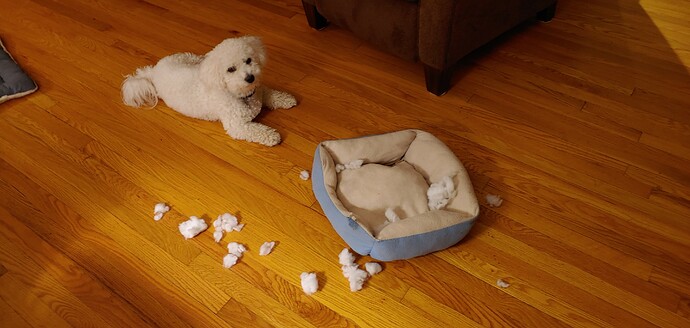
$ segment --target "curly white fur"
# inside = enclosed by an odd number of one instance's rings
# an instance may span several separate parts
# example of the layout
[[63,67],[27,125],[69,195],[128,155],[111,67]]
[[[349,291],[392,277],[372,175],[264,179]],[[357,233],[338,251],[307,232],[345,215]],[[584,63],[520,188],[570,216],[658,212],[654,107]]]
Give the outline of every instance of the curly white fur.
[[234,139],[245,140],[271,146],[278,144],[281,140],[279,133],[273,128],[252,121],[259,113],[263,106],[271,109],[280,108],[291,108],[297,104],[295,97],[285,92],[274,90],[261,85],[261,72],[266,60],[266,53],[260,38],[253,36],[226,39],[205,55],[201,56],[189,53],[178,53],[163,58],[154,66],[146,66],[137,69],[134,75],[128,75],[122,85],[122,99],[127,106],[140,107],[144,105],[155,106],[159,97],[170,107],[186,116],[212,121],[220,121],[228,134]]

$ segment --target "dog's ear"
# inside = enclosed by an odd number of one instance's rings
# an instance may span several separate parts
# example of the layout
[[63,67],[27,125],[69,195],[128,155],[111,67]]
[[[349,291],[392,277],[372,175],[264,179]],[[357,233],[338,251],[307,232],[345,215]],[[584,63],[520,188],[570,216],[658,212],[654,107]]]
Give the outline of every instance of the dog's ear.
[[250,46],[255,53],[258,61],[263,65],[266,63],[267,57],[265,49],[263,43],[259,37],[255,36],[244,36],[239,38],[241,40]]
[[204,56],[202,61],[199,67],[199,77],[202,82],[207,86],[213,88],[223,88],[223,80],[222,75],[226,71],[220,67],[221,62],[216,59],[212,50]]

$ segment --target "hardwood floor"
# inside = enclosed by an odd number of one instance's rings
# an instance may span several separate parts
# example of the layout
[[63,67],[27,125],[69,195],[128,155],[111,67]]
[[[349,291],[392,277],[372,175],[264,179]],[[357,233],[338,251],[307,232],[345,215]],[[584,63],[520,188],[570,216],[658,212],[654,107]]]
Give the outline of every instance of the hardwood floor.
[[[475,55],[455,73],[451,91],[441,98],[425,92],[422,65],[390,57],[333,25],[320,32],[309,29],[299,0],[89,0],[3,0],[0,13],[0,36],[17,61],[40,84],[39,92],[0,105],[0,327],[141,327],[145,326],[320,327],[582,327],[690,327],[690,5],[687,0],[560,1],[554,21],[524,25]],[[467,167],[483,210],[469,237],[449,249],[406,261],[390,262],[357,293],[351,293],[340,271],[337,254],[346,246],[331,227],[312,194],[310,181],[299,180],[299,171],[310,168],[316,144],[324,140],[414,128],[432,132],[449,145]],[[205,53],[224,38],[246,34],[261,35],[271,57],[264,76],[266,84],[296,94],[300,104],[293,109],[264,112],[257,120],[277,128],[285,140],[273,149],[228,138],[220,124],[183,117],[161,103],[154,109],[134,109],[121,104],[119,90],[124,75],[174,52]],[[223,211],[238,214],[246,228],[215,243],[210,231],[185,241],[176,226],[192,214],[210,221]],[[246,242],[250,250],[231,270],[221,267],[226,241]],[[320,281],[320,291],[309,297],[302,292],[299,273],[314,270]],[[173,208],[160,222],[152,220],[154,203],[167,201]],[[259,245],[268,240],[279,241],[272,255],[258,257]],[[486,207],[485,194],[500,194],[505,200],[501,208]],[[507,289],[495,285],[499,278],[511,283]]]

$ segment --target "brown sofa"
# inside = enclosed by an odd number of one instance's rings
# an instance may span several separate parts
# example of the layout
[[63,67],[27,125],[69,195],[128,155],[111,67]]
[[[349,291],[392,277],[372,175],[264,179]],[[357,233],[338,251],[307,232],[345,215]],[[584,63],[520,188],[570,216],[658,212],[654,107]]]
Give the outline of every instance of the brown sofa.
[[557,0],[302,0],[309,25],[316,29],[323,29],[330,22],[351,31],[358,37],[383,50],[400,57],[412,60],[418,60],[424,65],[427,90],[437,95],[443,95],[450,87],[453,67],[466,55],[521,23],[534,17],[545,22],[554,16]]

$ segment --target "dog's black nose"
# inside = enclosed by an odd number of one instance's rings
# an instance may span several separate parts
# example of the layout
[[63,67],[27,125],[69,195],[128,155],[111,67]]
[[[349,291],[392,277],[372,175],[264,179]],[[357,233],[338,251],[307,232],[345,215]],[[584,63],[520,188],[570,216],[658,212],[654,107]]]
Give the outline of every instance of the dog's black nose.
[[252,83],[255,79],[254,75],[252,74],[250,74],[246,76],[244,80],[248,83]]

